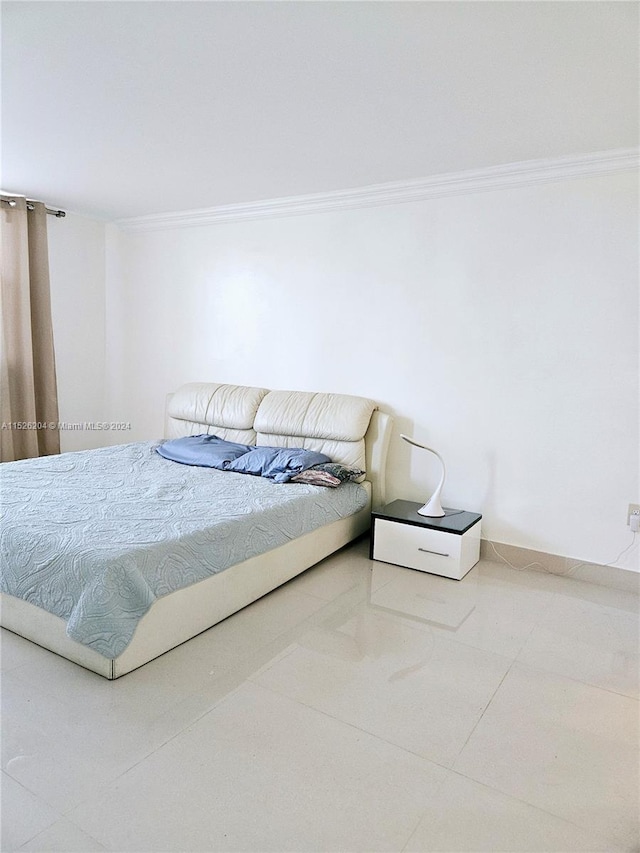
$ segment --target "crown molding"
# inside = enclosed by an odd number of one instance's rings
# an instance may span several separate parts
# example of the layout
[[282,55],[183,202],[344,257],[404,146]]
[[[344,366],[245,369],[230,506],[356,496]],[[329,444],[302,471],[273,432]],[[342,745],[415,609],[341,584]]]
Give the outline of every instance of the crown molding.
[[353,189],[288,197],[117,220],[115,224],[125,231],[135,232],[150,231],[180,227],[188,227],[363,208],[481,192],[531,186],[543,183],[582,177],[595,177],[638,169],[640,162],[639,149],[629,148],[552,158],[524,161],[493,167],[441,174],[415,180],[377,184]]

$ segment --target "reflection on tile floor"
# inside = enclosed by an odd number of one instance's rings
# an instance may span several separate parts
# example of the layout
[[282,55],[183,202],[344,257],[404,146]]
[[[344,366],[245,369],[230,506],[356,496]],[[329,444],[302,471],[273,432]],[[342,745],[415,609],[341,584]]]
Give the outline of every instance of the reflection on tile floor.
[[2,631],[2,851],[380,851],[610,851],[639,849],[639,666],[638,597],[572,579],[514,569],[483,560],[460,582],[369,561],[367,541],[360,540],[219,625],[117,682],[109,682],[8,632]]

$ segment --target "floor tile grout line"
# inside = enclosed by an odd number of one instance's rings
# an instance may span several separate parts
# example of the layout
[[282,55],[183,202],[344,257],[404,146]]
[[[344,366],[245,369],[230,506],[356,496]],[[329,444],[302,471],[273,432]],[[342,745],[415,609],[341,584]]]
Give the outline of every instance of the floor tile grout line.
[[[539,806],[517,797],[515,797],[507,791],[492,787],[481,780],[465,774],[454,766],[459,759],[476,729],[495,697],[507,676],[515,666],[545,675],[567,680],[575,684],[601,690],[605,693],[611,693],[611,691],[581,682],[569,677],[555,673],[550,673],[544,670],[514,660],[505,676],[501,681],[464,745],[456,757],[450,769],[454,773],[475,783],[480,784],[505,796],[511,797],[541,811],[580,829],[582,828],[580,825],[560,814],[544,809]],[[629,699],[638,703],[638,700],[619,694],[612,695],[621,695],[621,698]],[[591,827],[590,831],[597,832],[600,836],[602,831],[596,830]],[[616,838],[614,842],[618,845],[622,844],[621,840]]]
[[[580,830],[584,830],[584,826],[566,817],[561,816],[542,807],[536,804],[489,784],[486,782],[467,775],[452,767],[449,771],[463,779],[485,788],[490,791],[522,804],[540,813],[566,823],[576,829]],[[597,830],[597,834],[599,837],[603,834]],[[589,832],[596,832],[596,831],[590,828]],[[616,839],[616,844],[620,843]]]
[[[412,839],[415,835],[427,812],[430,804],[427,804],[421,813],[419,818],[408,836],[406,842],[398,853],[405,853],[406,850]],[[442,789],[448,780],[445,774],[452,771],[446,767],[446,771],[443,779],[437,784],[436,788],[431,797],[432,800],[439,795]]]
[[[513,663],[517,663],[526,646],[535,630],[542,624],[543,624],[549,612],[545,610],[532,625],[521,645],[513,660]],[[557,594],[554,593],[553,597],[555,599]]]
[[[178,732],[174,732],[169,738],[158,745],[115,776],[103,785],[99,785],[98,794],[107,787],[113,784],[121,779],[130,772],[178,737],[182,735],[199,722],[206,716],[235,693],[239,689],[243,686],[244,682],[242,682],[219,699],[214,701],[214,704],[188,722],[185,727],[181,728]],[[61,816],[74,822],[70,815],[75,809],[88,802],[96,796],[96,792],[94,791],[89,795],[63,810],[59,810]],[[201,694],[194,693],[190,695],[196,696]]]
[[[293,642],[299,634],[301,629],[313,629],[322,625],[324,620],[335,615],[333,611],[337,608],[342,615],[351,614],[352,610],[359,606],[363,601],[355,585],[336,598],[330,601],[323,600],[323,605],[300,622],[283,630],[264,643],[258,648],[241,656],[240,660],[245,661],[253,656],[270,649],[273,644],[282,642],[289,643],[289,637]],[[349,595],[349,601],[342,603],[338,603],[343,595]]]
[[514,660],[512,665],[516,665],[540,673],[544,675],[566,680],[579,685],[604,692],[605,693],[635,702],[640,704],[640,696],[631,696],[609,688],[562,673],[547,669],[519,660]]
[[262,674],[270,671],[275,666],[286,659],[296,651],[296,647],[291,646],[282,651],[279,656],[260,667],[257,671],[252,673],[246,677],[245,681],[252,683],[258,683],[253,680],[258,674]]
[[[328,598],[323,595],[319,595],[313,592],[302,590],[295,590],[295,591],[312,597],[322,601],[326,604],[332,603],[342,595],[352,590],[364,581],[364,577],[360,577],[361,573],[357,573],[353,579],[353,583],[341,592],[331,596]],[[304,579],[306,572],[312,572],[316,566],[312,566],[312,567],[299,575],[296,576],[287,582],[295,585],[296,581]],[[296,589],[293,585],[291,589]]]
[[493,692],[489,700],[483,709],[478,719],[472,728],[464,743],[452,762],[451,769],[453,769],[457,761],[469,742],[471,738],[476,730],[508,675],[515,663],[515,660],[512,660],[503,676]]
[[[472,776],[468,776],[451,767],[451,772],[455,773],[465,779],[474,783],[485,787],[489,790],[523,804],[542,813],[564,822],[573,827],[583,831],[587,831],[592,834],[597,835],[598,839],[604,841],[603,834],[603,830],[577,823],[573,820],[563,815],[544,808],[536,804],[515,796],[508,791],[489,785],[485,782]],[[629,853],[635,853],[636,848],[631,849],[626,847],[624,841],[616,836],[614,836],[613,841],[622,853],[623,849]],[[610,847],[602,849],[602,853],[609,853]]]
[[76,828],[98,845],[100,849],[106,853],[109,853],[109,848],[105,847],[101,842],[81,827],[74,821],[62,812],[59,817],[53,823],[41,830],[35,835],[23,842],[19,848],[17,848],[15,853],[20,853],[20,851],[24,851],[25,845],[30,843],[39,837],[38,836],[50,830],[54,826],[62,820],[65,820],[69,822]]
[[450,767],[418,753],[405,746],[400,745],[383,737],[378,734],[362,728],[348,721],[342,719],[324,710],[308,704],[296,698],[290,696],[268,685],[261,684],[257,682],[251,682],[252,685],[266,690],[278,696],[301,706],[302,707],[320,714],[355,731],[373,738],[394,748],[404,752],[427,763],[446,771],[451,769]]
[[[227,699],[238,689],[243,685],[247,679],[243,679],[240,683],[216,700],[201,713],[196,716],[178,731],[173,733],[168,739],[163,741],[112,778],[106,784],[111,785],[140,764],[190,728]],[[67,818],[70,812],[91,799],[94,795],[94,792],[65,809],[61,809],[40,794],[28,788],[7,769],[3,767],[2,771],[44,803],[48,807],[56,811],[58,815]],[[190,692],[190,696],[203,696],[197,692]],[[55,699],[54,694],[47,694],[49,698]]]
[[[508,655],[494,651],[438,632],[433,633],[433,626],[427,623],[417,623],[413,620],[406,620],[402,614],[389,611],[385,612],[377,609],[375,613],[384,619],[391,621],[400,621],[403,627],[420,632],[424,635],[429,633],[434,641],[440,641],[444,643],[451,643],[456,646],[474,650],[491,656],[513,662],[516,659]],[[420,627],[420,624],[424,624],[426,627]]]
[[[250,681],[251,685],[267,691],[279,697],[325,717],[358,733],[365,735],[413,757],[426,764],[437,768],[446,774],[451,768],[386,739],[374,733],[339,718],[329,713],[286,695],[271,687]],[[160,749],[164,748],[169,743],[182,734],[214,710],[232,694],[227,694],[221,701],[209,709],[180,732],[176,734],[160,746],[110,781],[107,785],[112,785]],[[86,832],[82,827],[78,826],[70,815],[72,811],[92,799],[94,795],[76,804],[66,811],[60,812],[61,816],[75,824],[81,831]],[[438,782],[436,792],[440,789],[446,780],[444,777],[441,782]],[[416,826],[407,839],[407,844],[418,826],[419,820]],[[247,682],[243,682],[238,686],[239,690]]]
[[[0,666],[0,677],[12,673],[25,667],[31,665],[31,662],[25,662],[7,666]],[[9,629],[2,628],[2,630],[7,630]],[[25,642],[30,642],[29,640]]]
[[50,824],[39,830],[33,835],[21,842],[20,848],[34,839],[42,832],[49,828],[59,821],[63,814],[59,809],[52,805],[39,794],[36,793],[29,788],[22,782],[14,777],[9,771],[3,768],[1,772],[6,775],[15,783],[28,793],[33,796],[50,810],[56,813],[56,817]]
[[[522,646],[515,657],[514,662],[521,666],[530,668],[546,674],[564,678],[573,682],[587,686],[596,688],[612,694],[635,700],[640,702],[640,694],[637,696],[630,696],[612,688],[608,688],[599,684],[562,673],[539,665],[537,666],[522,660],[521,658],[527,644],[531,638],[532,633],[545,621],[547,614],[544,615],[532,628]],[[569,599],[573,601],[584,601],[575,597]],[[568,597],[558,592],[554,596]],[[609,605],[602,605],[598,604],[597,606],[607,607]],[[592,602],[586,602],[592,604]]]
[[[439,639],[446,643],[450,642],[454,645],[480,652],[510,661],[511,663],[515,662],[516,658],[509,655],[488,649],[457,638],[452,636],[437,633],[432,635],[434,639]],[[411,625],[407,625],[407,627],[412,627]],[[421,630],[420,628],[416,628],[416,630]]]

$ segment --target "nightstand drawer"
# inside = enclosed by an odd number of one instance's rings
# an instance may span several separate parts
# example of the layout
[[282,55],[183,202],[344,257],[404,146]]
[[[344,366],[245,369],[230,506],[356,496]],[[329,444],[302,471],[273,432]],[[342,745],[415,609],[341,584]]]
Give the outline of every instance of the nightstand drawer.
[[461,548],[461,536],[381,519],[377,519],[375,525],[375,537],[373,559],[393,563],[420,570],[455,577],[457,577],[460,560]]
[[372,550],[372,559],[443,576],[458,580],[462,579],[477,562],[479,558],[481,527],[480,515],[477,520],[461,534],[386,519],[374,518]]

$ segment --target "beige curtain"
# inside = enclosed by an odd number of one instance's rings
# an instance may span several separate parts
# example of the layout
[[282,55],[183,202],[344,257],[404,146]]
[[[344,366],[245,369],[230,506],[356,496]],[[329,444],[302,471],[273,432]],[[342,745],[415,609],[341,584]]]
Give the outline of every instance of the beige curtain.
[[50,300],[46,213],[45,204],[35,202],[33,210],[28,210],[25,199],[16,198],[16,207],[0,203],[0,231],[2,255],[0,261],[0,403],[2,424],[0,431],[0,457],[2,462],[60,453],[57,392]]

